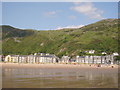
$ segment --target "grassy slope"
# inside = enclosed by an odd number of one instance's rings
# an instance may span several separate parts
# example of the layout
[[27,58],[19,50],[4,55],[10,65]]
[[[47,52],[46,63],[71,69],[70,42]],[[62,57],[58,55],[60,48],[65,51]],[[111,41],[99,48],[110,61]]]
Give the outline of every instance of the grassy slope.
[[[117,52],[118,46],[118,20],[116,19],[106,19],[86,26],[80,29],[69,29],[57,30],[41,31],[23,30],[16,29],[14,28],[15,31],[11,31],[14,29],[9,29],[9,26],[8,26],[4,29],[3,29],[3,54],[28,54],[37,52],[52,53],[53,53],[59,56],[66,55],[72,56],[76,55],[80,55],[80,52],[86,50],[94,49],[97,51],[97,55],[100,52],[105,51],[109,53],[112,52]],[[21,42],[16,42],[14,38],[15,37],[17,37],[17,41],[18,40]],[[21,30],[24,33],[20,34]],[[5,31],[6,29],[6,32],[4,32]],[[12,32],[12,36],[11,34]],[[17,32],[18,31],[20,32]],[[6,34],[7,33],[9,34]],[[18,34],[15,34],[16,33]]]

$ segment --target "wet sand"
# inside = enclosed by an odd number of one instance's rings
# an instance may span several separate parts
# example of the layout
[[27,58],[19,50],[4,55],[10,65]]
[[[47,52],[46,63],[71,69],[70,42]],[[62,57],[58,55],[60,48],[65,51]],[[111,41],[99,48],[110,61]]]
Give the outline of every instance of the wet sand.
[[8,63],[2,63],[3,81],[3,88],[117,88],[118,86],[118,66],[116,65],[115,64],[113,69],[111,66],[106,66],[98,67],[95,65],[89,66],[91,65],[79,65],[61,64],[26,64]]

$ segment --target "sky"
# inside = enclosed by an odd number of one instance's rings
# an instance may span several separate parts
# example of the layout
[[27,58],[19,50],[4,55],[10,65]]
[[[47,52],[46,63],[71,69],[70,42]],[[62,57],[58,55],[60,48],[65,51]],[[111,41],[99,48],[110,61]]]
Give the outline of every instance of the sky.
[[118,18],[118,3],[116,2],[2,2],[2,25],[9,25],[18,28],[23,29],[27,29],[46,30],[52,30],[64,28],[76,28],[93,23],[99,21],[103,19],[116,18]]

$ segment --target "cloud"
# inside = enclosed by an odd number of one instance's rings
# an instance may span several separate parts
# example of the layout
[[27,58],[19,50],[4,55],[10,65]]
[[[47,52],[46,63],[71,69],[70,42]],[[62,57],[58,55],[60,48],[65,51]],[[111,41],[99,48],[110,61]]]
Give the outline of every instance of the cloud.
[[56,12],[54,11],[48,11],[50,12],[45,12],[44,15],[47,16],[52,16],[56,14]]
[[75,6],[71,7],[70,9],[75,11],[79,13],[81,13],[89,17],[89,18],[96,19],[103,19],[102,15],[103,13],[103,11],[98,9],[99,8],[94,7],[94,5],[90,2],[86,2],[82,3],[74,3]]
[[72,16],[68,16],[68,18],[73,20],[76,19],[76,16],[70,15]]
[[73,25],[69,26],[63,27],[59,27],[55,30],[67,29],[75,29],[83,27],[85,25]]
[[72,2],[76,5],[78,5],[82,2]]

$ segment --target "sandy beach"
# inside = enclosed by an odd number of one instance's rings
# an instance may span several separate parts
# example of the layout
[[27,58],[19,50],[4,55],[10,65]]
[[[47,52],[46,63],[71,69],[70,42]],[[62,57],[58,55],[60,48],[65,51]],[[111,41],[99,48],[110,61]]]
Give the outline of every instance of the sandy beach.
[[109,87],[113,88],[114,87],[118,87],[118,67],[117,65],[113,65],[114,66],[112,69],[112,65],[109,66],[102,65],[101,67],[97,67],[96,65],[88,65],[80,64],[82,65],[64,64],[27,64],[9,63],[0,63],[2,67],[3,77],[3,87],[6,88],[75,88],[73,87],[78,88],[89,87],[87,88],[96,87],[105,87],[103,88]]
[[77,65],[71,64],[26,64],[12,63],[0,63],[2,66],[3,67],[9,67],[13,66],[11,67],[24,68],[94,68],[107,69],[117,69],[118,67],[118,65],[101,65],[99,68],[98,65],[92,64],[75,64]]

